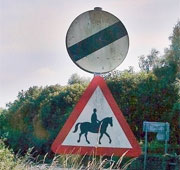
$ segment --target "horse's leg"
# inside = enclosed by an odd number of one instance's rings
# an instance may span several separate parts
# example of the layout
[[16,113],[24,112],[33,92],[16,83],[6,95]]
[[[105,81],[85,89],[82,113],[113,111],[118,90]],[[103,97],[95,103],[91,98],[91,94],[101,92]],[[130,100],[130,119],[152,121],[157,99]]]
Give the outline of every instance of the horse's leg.
[[103,135],[103,133],[101,133],[99,139],[99,144],[101,144],[101,139]]
[[82,133],[83,132],[79,133],[79,139],[77,141],[79,144],[81,137]]
[[109,143],[113,142],[112,141],[108,133],[106,132],[104,132],[109,139]]
[[89,145],[90,143],[87,138],[87,136],[88,132],[85,133],[85,134],[86,141]]

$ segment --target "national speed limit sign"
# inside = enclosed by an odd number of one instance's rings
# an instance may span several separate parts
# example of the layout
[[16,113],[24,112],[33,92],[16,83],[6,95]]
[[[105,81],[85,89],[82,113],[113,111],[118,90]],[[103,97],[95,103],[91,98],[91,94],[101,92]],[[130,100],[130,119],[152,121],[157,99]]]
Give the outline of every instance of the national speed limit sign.
[[121,64],[125,58],[127,54],[129,46],[129,39],[127,31],[125,27],[119,19],[113,15],[105,11],[98,7],[93,10],[85,12],[80,15],[73,21],[68,30],[66,37],[66,44],[67,50],[72,60],[77,66],[86,71],[92,73],[106,73],[113,70]]

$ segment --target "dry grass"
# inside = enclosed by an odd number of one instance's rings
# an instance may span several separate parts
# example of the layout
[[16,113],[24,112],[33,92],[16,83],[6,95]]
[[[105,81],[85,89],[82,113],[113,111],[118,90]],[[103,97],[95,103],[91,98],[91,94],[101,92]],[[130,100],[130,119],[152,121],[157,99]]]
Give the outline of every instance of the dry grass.
[[122,166],[122,162],[127,152],[124,153],[119,159],[115,161],[113,155],[111,157],[103,156],[96,156],[96,153],[91,156],[83,155],[85,156],[80,156],[79,154],[75,155],[73,154],[59,155],[55,155],[51,161],[52,162],[47,164],[48,154],[47,154],[40,160],[39,156],[36,157],[32,156],[36,154],[33,152],[33,148],[29,149],[27,153],[23,156],[21,156],[18,153],[15,155],[12,150],[8,149],[5,145],[3,141],[0,138],[0,170],[57,170],[61,169],[78,170],[101,170],[106,169],[111,170],[113,169],[126,170],[127,168],[135,159],[131,159],[124,164]]
[[116,169],[121,170],[126,170],[131,163],[135,160],[135,158],[131,159],[124,164],[122,166],[122,163],[123,159],[126,154],[125,152],[117,161],[114,161],[112,155],[110,158],[106,158],[102,156],[99,157],[94,155],[92,156],[88,156],[84,155],[84,156],[70,154],[66,155],[57,155],[55,156],[50,164],[45,164],[47,154],[44,158],[42,162],[37,162],[36,164],[32,164],[31,162],[26,163],[26,164],[25,168],[28,170],[40,169],[47,170],[55,170],[59,169],[68,170],[66,169],[73,170],[104,170],[102,169],[112,170]]
[[41,161],[39,161],[39,156],[35,157],[33,156],[35,152],[32,152],[33,148],[29,149],[27,153],[23,157],[18,154],[15,155],[12,150],[8,149],[5,145],[1,139],[0,142],[0,170],[61,170],[59,169],[68,170],[66,169],[73,170],[101,170],[106,169],[110,170],[117,169],[122,170],[126,170],[127,168],[135,159],[131,159],[131,160],[122,165],[122,162],[126,154],[125,152],[117,161],[113,160],[113,156],[109,157],[101,156],[96,156],[95,154],[91,156],[83,155],[85,156],[76,155],[72,154],[64,155],[55,155],[51,162],[47,164],[46,162],[48,154],[45,155]]

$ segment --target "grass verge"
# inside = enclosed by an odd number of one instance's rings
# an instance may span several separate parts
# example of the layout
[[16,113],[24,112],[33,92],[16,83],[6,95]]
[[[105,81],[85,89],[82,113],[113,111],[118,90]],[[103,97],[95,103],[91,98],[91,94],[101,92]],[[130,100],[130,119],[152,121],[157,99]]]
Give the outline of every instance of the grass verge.
[[66,155],[57,155],[52,159],[50,163],[47,164],[46,161],[48,154],[45,155],[42,160],[39,160],[39,157],[33,157],[32,149],[29,149],[27,153],[23,156],[20,156],[20,154],[14,154],[14,152],[10,149],[5,146],[4,141],[0,139],[0,170],[35,170],[37,169],[48,170],[61,169],[59,168],[65,169],[78,170],[99,170],[106,169],[111,170],[113,169],[126,170],[127,168],[135,159],[131,159],[126,162],[127,163],[122,163],[125,155],[127,154],[125,153],[119,158],[111,156],[112,157],[98,156],[94,156],[96,155],[89,156],[85,155],[83,156],[70,154]]

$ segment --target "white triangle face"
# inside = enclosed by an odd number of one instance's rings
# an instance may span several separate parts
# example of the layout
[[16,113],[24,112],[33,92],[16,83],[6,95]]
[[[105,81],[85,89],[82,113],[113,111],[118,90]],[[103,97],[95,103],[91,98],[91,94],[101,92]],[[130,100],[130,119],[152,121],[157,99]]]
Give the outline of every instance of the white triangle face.
[[[86,105],[78,118],[70,131],[63,142],[62,145],[76,146],[95,147],[101,147],[122,148],[132,148],[132,147],[124,132],[114,114],[100,88],[97,86],[96,90],[94,92]],[[88,144],[85,138],[85,137],[84,133],[81,137],[80,143],[76,141],[79,139],[80,127],[79,125],[78,130],[78,131],[74,133],[73,132],[77,123],[87,122],[91,122],[91,118],[93,111],[95,107],[97,111],[97,120],[101,120],[107,117],[112,117],[113,126],[108,125],[106,131],[109,135],[112,141],[113,142],[109,143],[109,139],[104,133],[101,139],[101,144],[98,143],[100,134],[88,132],[87,137],[90,143]]]

